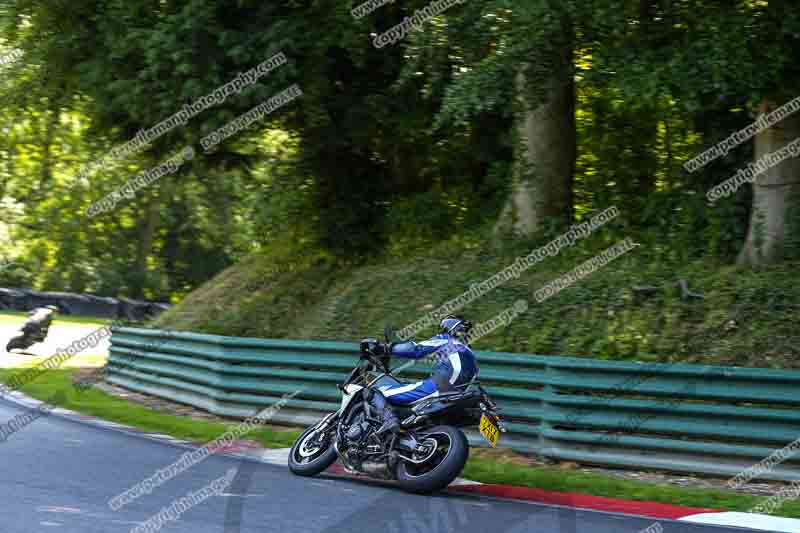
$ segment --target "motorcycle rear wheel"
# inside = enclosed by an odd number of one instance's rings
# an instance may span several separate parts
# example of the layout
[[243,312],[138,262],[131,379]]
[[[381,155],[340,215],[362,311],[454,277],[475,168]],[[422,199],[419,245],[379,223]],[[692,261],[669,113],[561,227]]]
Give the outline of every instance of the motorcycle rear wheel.
[[436,448],[429,459],[420,464],[400,459],[396,467],[396,477],[401,487],[408,492],[423,494],[435,492],[443,489],[456,479],[463,469],[469,456],[469,445],[463,432],[458,428],[451,426],[437,426],[423,432],[419,440],[423,442],[433,439],[436,443]]

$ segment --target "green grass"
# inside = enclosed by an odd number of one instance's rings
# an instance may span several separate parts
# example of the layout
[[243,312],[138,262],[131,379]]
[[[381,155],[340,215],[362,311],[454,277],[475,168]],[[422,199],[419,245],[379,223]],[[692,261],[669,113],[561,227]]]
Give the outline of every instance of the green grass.
[[[753,496],[728,492],[693,489],[631,481],[600,475],[553,468],[529,467],[473,457],[469,461],[463,474],[466,478],[487,483],[509,484],[565,492],[574,492],[600,496],[737,511],[747,511],[764,499]],[[93,389],[80,392],[72,384],[73,370],[55,369],[41,376],[38,380],[23,387],[22,391],[39,400],[52,400],[56,392],[63,391],[64,395],[58,406],[123,424],[196,442],[208,442],[220,436],[235,422],[228,424],[203,421],[160,413]],[[264,426],[246,436],[269,448],[289,447],[299,435],[299,431],[276,431]],[[800,518],[800,502],[792,501],[785,504],[774,513],[780,516]],[[0,370],[0,379],[6,381],[16,369]]]
[[[747,512],[766,499],[750,495],[731,492],[677,487],[664,484],[654,484],[625,480],[597,474],[578,472],[554,468],[533,468],[500,463],[484,459],[470,459],[463,473],[463,477],[480,482],[516,485],[562,492],[571,492],[600,496],[661,503],[684,506]],[[787,502],[773,513],[778,516],[800,518],[800,500]]]
[[[58,406],[111,421],[136,427],[146,431],[166,434],[179,438],[193,441],[206,442],[213,440],[223,434],[228,428],[237,424],[233,421],[229,424],[194,420],[189,418],[160,413],[126,401],[95,389],[81,391],[73,385],[72,379],[73,369],[55,369],[49,371],[33,382],[22,387],[21,391],[36,399],[51,401],[60,390],[64,392],[63,398],[54,404]],[[266,447],[277,448],[290,446],[298,436],[298,432],[275,431],[262,426],[244,437],[254,440]],[[0,369],[0,379],[5,382],[13,373],[22,369]]]
[[[99,317],[70,315],[57,314],[53,320],[52,325],[63,323],[81,325],[108,325],[113,319]],[[5,322],[20,322],[20,319],[28,319],[28,313],[20,311],[9,311],[5,310],[0,312],[0,321]]]

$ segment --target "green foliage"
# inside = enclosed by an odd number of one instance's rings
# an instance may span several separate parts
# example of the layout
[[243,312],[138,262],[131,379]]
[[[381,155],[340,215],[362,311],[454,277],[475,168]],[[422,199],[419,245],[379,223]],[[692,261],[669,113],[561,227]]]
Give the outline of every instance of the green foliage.
[[[754,119],[756,103],[785,100],[800,94],[794,51],[800,34],[800,14],[788,0],[767,2],[601,0],[590,3],[535,0],[468,2],[451,8],[392,46],[375,50],[370,39],[429,3],[425,0],[390,4],[357,21],[344,3],[288,0],[162,3],[157,6],[137,0],[81,0],[68,4],[13,0],[0,9],[0,52],[20,47],[24,58],[1,69],[0,197],[0,214],[19,246],[10,256],[25,266],[26,274],[7,272],[0,281],[46,288],[178,300],[207,280],[254,253],[271,254],[288,243],[309,257],[325,257],[324,282],[338,268],[345,277],[354,264],[370,265],[375,256],[402,257],[446,238],[475,245],[477,234],[493,244],[511,237],[482,231],[500,217],[516,169],[515,125],[528,110],[517,104],[520,90],[533,107],[547,94],[559,53],[569,51],[576,94],[577,161],[572,193],[576,219],[613,204],[626,214],[618,235],[633,235],[668,264],[731,263],[741,248],[749,218],[749,189],[710,208],[704,193],[752,158],[752,147],[744,144],[692,175],[682,169],[683,163]],[[120,204],[114,211],[89,219],[86,209],[135,175],[227,123],[294,82],[303,90],[303,96]],[[260,81],[166,134],[140,153],[80,177],[77,171],[126,141],[279,51],[290,60]],[[628,329],[609,326],[614,345],[598,347],[616,353],[641,352]],[[554,221],[538,236],[540,240],[559,226]],[[536,342],[561,335],[558,327]]]
[[0,286],[7,287],[23,287],[30,286],[33,279],[33,274],[24,268],[25,267],[15,265],[6,267],[4,264],[4,268],[0,269]]

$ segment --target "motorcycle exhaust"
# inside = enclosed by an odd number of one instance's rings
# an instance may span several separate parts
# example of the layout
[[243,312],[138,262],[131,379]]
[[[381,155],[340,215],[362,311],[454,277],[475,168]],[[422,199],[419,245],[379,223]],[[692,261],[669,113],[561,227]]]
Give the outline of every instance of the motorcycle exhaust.
[[389,479],[392,477],[387,463],[383,462],[365,462],[361,464],[361,470],[365,473],[371,476],[384,478]]

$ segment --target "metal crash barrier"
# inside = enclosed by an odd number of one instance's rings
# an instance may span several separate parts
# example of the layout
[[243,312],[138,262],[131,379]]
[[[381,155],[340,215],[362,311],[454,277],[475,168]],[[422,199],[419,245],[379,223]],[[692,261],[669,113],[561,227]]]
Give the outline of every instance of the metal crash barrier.
[[[800,372],[718,366],[616,362],[580,358],[477,351],[481,381],[499,405],[509,431],[501,436],[499,445],[553,459],[605,465],[732,476],[800,437]],[[357,361],[358,343],[258,339],[116,327],[112,335],[107,382],[136,391],[186,404],[223,416],[245,418],[280,400],[282,396],[303,389],[272,418],[274,423],[299,426],[309,425],[337,407],[341,396],[336,386]],[[800,454],[793,456],[760,477],[787,481],[800,480]],[[426,375],[431,368],[418,365],[401,374],[415,380]]]

